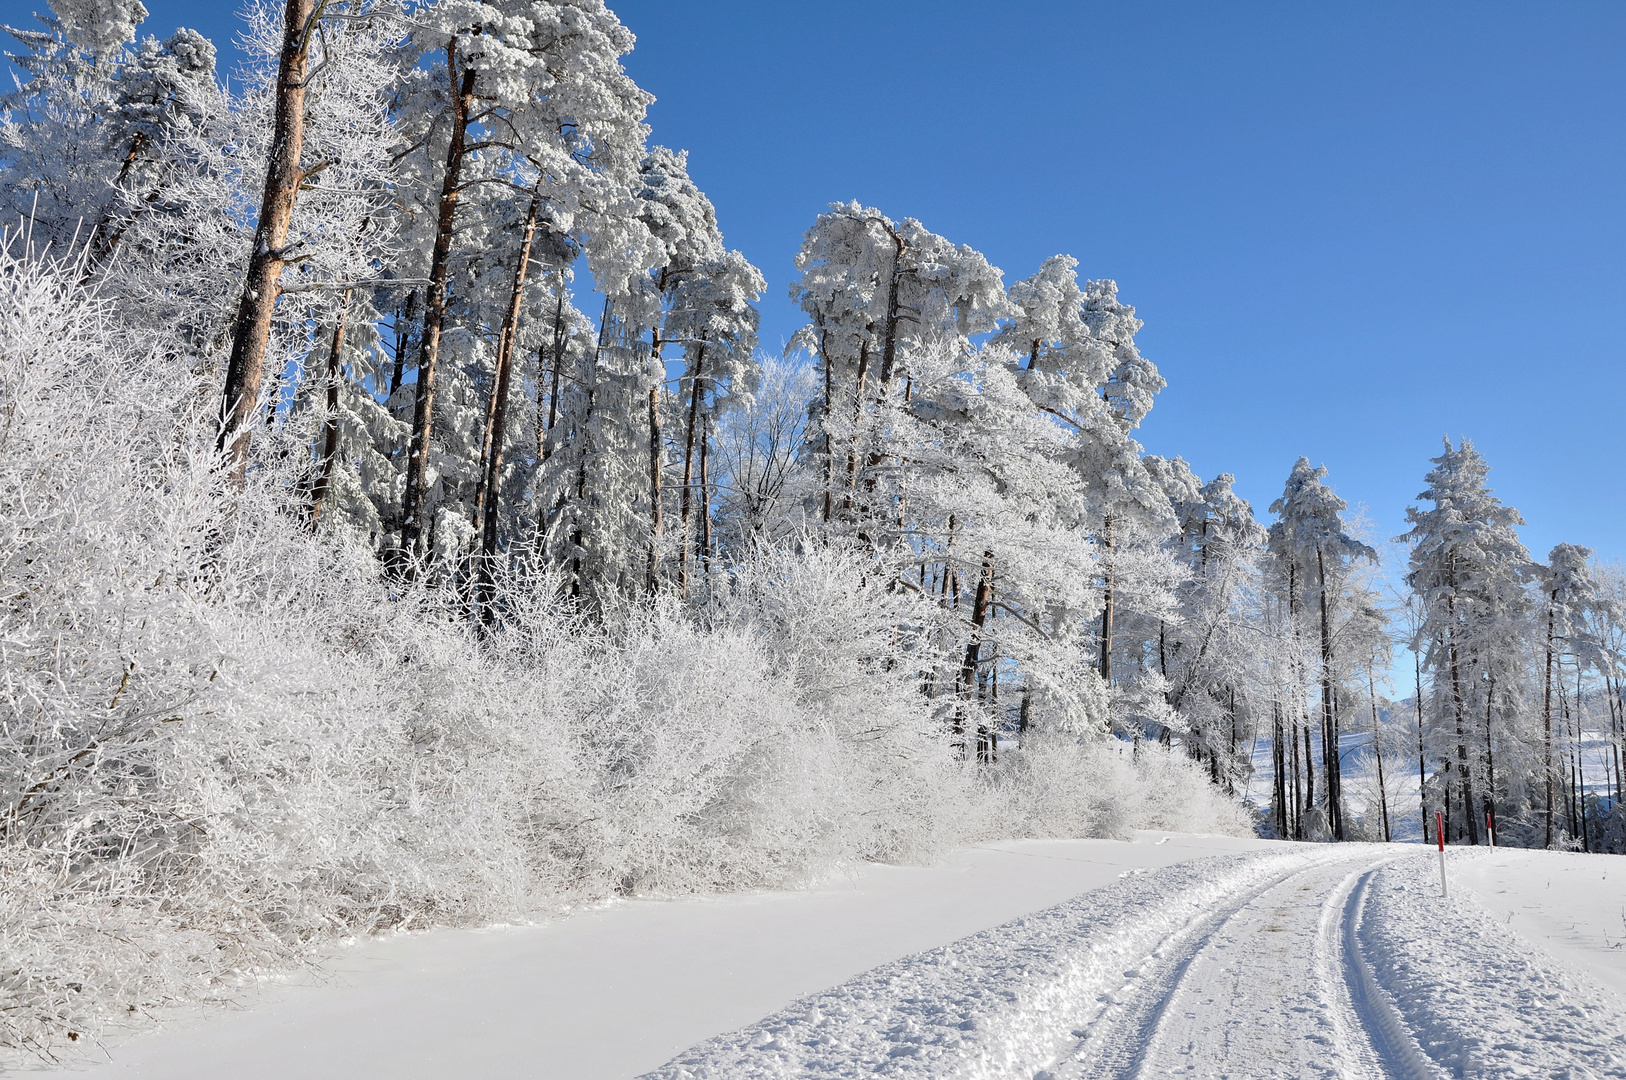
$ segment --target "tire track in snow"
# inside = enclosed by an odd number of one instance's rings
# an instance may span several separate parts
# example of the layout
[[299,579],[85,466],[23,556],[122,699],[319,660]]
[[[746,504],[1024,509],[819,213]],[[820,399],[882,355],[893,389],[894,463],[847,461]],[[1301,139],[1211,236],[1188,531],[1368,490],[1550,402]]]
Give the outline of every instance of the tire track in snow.
[[746,1028],[703,1042],[647,1075],[648,1080],[745,1080],[857,1075],[1004,1080],[1142,1080],[1174,1076],[1261,1080],[1322,1077],[1355,1080],[1431,1080],[1451,1076],[1626,1076],[1626,1009],[1550,963],[1469,903],[1439,899],[1430,857],[1363,845],[1338,845],[1199,860],[1157,870],[1127,872],[1118,883],[959,941],[887,964],[790,1006]]
[[1355,931],[1361,916],[1365,879],[1393,855],[1375,862],[1371,852],[1338,848],[1328,858],[1286,869],[1273,879],[1237,893],[1156,949],[1094,1020],[1078,1032],[1080,1043],[1048,1070],[1058,1080],[1101,1077],[1123,1079],[1173,1076],[1433,1078],[1440,1074],[1421,1065],[1417,1052],[1370,976],[1360,981],[1364,963]]
[[702,1042],[647,1075],[648,1080],[699,1080],[703,1078],[777,1078],[852,1075],[989,1078],[1032,1078],[1079,1041],[1068,1033],[1102,1012],[1125,982],[1124,972],[1169,949],[1170,943],[1200,938],[1211,926],[1216,908],[1227,908],[1305,867],[1347,859],[1349,852],[1318,845],[1205,859],[1154,870],[1125,872],[1118,883],[959,941],[885,965],[794,1004],[746,1028]]
[[1402,1017],[1380,985],[1364,953],[1358,934],[1364,919],[1367,894],[1374,876],[1394,860],[1385,860],[1362,874],[1346,894],[1341,917],[1342,959],[1345,969],[1344,983],[1350,995],[1352,1006],[1361,1018],[1374,1050],[1386,1065],[1388,1073],[1397,1080],[1436,1080],[1447,1075],[1426,1057],[1418,1042],[1406,1028]]

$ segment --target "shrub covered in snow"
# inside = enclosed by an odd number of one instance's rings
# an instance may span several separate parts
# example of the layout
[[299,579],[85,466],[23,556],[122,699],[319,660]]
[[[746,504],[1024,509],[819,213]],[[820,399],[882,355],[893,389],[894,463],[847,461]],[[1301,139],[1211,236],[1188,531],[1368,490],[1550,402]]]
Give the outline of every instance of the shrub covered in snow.
[[1114,740],[1039,737],[992,769],[961,760],[905,662],[896,627],[929,617],[929,604],[864,578],[861,563],[828,548],[766,550],[744,561],[702,614],[673,602],[634,605],[588,622],[570,607],[545,569],[515,568],[502,630],[481,634],[456,589],[387,580],[372,557],[315,537],[284,507],[289,479],[267,466],[240,492],[224,487],[202,433],[211,375],[165,341],[125,330],[79,285],[77,265],[23,257],[15,246],[0,255],[0,790],[0,1042],[38,1047],[169,1000],[218,998],[344,934],[541,916],[601,896],[793,885],[852,859],[925,860],[955,841],[1005,835],[1115,835],[1136,826],[1239,830],[1239,818],[1195,769],[1154,747],[1133,761]]

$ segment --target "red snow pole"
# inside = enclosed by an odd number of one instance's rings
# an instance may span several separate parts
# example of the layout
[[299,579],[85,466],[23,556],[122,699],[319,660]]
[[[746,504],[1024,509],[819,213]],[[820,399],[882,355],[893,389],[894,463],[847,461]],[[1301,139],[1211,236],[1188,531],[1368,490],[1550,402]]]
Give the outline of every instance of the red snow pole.
[[1493,850],[1496,846],[1495,839],[1494,825],[1491,814],[1488,810],[1485,815],[1486,821],[1487,834],[1489,845]]
[[1443,830],[1443,817],[1441,811],[1436,811],[1436,831],[1438,842],[1442,894],[1442,898],[1448,897],[1445,863],[1445,840]]

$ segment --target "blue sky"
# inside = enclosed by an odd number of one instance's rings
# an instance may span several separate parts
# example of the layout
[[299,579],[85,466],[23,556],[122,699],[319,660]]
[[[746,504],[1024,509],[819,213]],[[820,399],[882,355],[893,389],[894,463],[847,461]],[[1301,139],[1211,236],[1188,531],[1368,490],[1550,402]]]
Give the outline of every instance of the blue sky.
[[[627,68],[658,100],[650,113],[656,142],[691,150],[691,173],[714,200],[728,241],[762,267],[770,286],[762,307],[765,345],[777,346],[800,322],[785,293],[802,232],[830,200],[855,198],[979,249],[1016,281],[1056,251],[1076,255],[1086,276],[1115,278],[1147,324],[1139,341],[1170,382],[1142,431],[1150,451],[1184,455],[1203,476],[1230,470],[1262,516],[1299,454],[1328,466],[1333,487],[1368,511],[1380,536],[1395,535],[1443,434],[1472,437],[1493,465],[1492,484],[1531,521],[1523,536],[1538,558],[1561,539],[1625,557],[1626,489],[1617,440],[1626,348],[1626,4],[1142,4],[895,2],[760,3],[729,0],[611,0],[640,40]],[[234,28],[228,5],[149,0],[151,33],[186,22],[221,40]]]

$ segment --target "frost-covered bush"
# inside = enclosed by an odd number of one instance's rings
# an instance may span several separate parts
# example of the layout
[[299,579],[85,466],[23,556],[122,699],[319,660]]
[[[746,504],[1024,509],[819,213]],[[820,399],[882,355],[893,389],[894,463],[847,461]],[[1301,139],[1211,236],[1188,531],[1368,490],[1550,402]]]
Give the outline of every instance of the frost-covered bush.
[[531,918],[602,896],[794,885],[851,860],[924,861],[956,841],[1006,835],[1117,835],[1135,826],[1237,829],[1197,770],[1155,749],[1134,762],[1108,744],[1037,740],[993,770],[960,759],[907,653],[939,613],[830,547],[764,549],[740,562],[703,612],[669,602],[580,617],[546,569],[512,570],[500,629],[482,635],[453,587],[387,580],[370,551],[311,534],[288,500],[299,479],[297,455],[263,454],[243,491],[227,490],[213,465],[207,365],[174,344],[127,328],[79,285],[80,267],[26,256],[15,245],[0,254],[0,1044],[40,1047],[168,1001],[218,998],[340,936],[388,929]]
[[1239,835],[1253,831],[1244,809],[1207,780],[1201,767],[1182,754],[1148,741],[1134,747],[1117,739],[1044,733],[1028,736],[1019,750],[1007,751],[993,778],[999,801],[998,827],[1002,834],[1041,838],[1082,837],[1125,837],[1133,829],[1167,829],[1200,833]]

